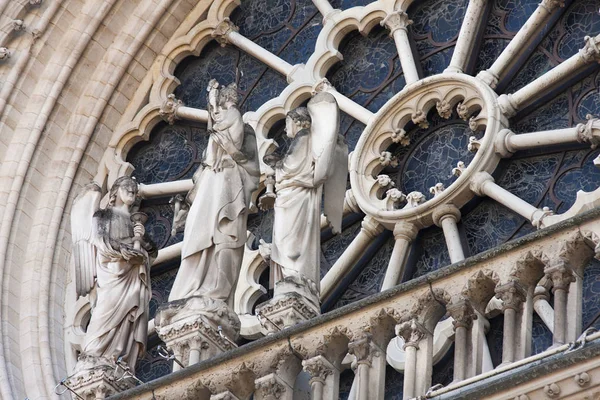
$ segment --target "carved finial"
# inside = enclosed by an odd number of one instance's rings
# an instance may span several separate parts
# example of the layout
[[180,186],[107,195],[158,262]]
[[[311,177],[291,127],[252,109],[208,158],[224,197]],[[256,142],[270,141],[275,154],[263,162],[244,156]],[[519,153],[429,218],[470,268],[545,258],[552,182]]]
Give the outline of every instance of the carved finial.
[[429,122],[428,124],[427,116],[424,111],[420,110],[412,114],[411,117],[412,121],[421,128],[426,129],[429,127]]
[[559,7],[564,8],[565,4],[564,0],[542,0],[542,1],[539,5],[544,8],[549,12],[547,13],[552,13],[555,9]]
[[469,138],[468,149],[470,152],[477,152],[481,146],[481,142],[474,136],[472,136]]
[[390,32],[391,37],[399,28],[406,31],[407,27],[413,23],[413,21],[409,19],[407,14],[403,10],[399,10],[391,13],[386,16],[380,23],[380,25],[387,28]]
[[229,43],[228,36],[231,32],[238,32],[239,28],[228,18],[226,17],[215,27],[213,31],[212,36],[223,48],[225,46]]
[[27,28],[26,27],[24,21],[19,19],[16,19],[12,21],[12,30],[16,32],[23,31]]
[[441,194],[445,189],[445,187],[443,183],[437,183],[437,184],[430,188],[429,190],[432,195],[433,193],[434,198]]
[[583,123],[577,125],[578,140],[581,142],[585,142],[590,143],[592,149],[596,149],[600,144],[600,119],[594,117],[590,114],[586,115],[587,123],[583,124]]
[[458,161],[457,166],[458,167],[453,168],[452,171],[452,175],[457,176],[455,177],[460,177],[465,170],[466,170],[466,166],[464,162],[462,161]]
[[378,183],[381,187],[385,187],[389,186],[393,187],[396,185],[395,184],[391,178],[387,175],[383,174],[382,175],[378,175],[377,179]]
[[410,145],[410,139],[405,130],[401,128],[399,128],[392,133],[391,137],[393,142],[395,143],[399,143],[400,145],[405,147]]
[[450,103],[445,100],[441,101],[438,101],[436,105],[437,110],[439,115],[443,118],[448,119],[452,116],[452,108]]
[[0,60],[2,60],[10,58],[11,54],[8,48],[4,47],[0,47]]
[[407,205],[406,203],[405,209],[412,208],[416,207],[425,202],[426,200],[425,196],[420,192],[416,191],[414,191],[410,193],[406,196]]
[[391,153],[387,151],[383,151],[380,155],[379,160],[380,164],[385,167],[389,166],[396,167],[398,166],[398,162],[396,158]]
[[398,209],[400,204],[406,202],[406,196],[401,191],[396,188],[392,188],[386,192],[386,209],[390,210]]
[[184,104],[182,101],[177,99],[174,94],[169,94],[167,98],[163,103],[160,109],[159,113],[163,119],[171,125],[174,123],[177,118],[177,109]]
[[467,121],[470,115],[469,109],[463,102],[459,102],[457,105],[457,113],[460,118],[466,121]]
[[323,78],[314,84],[312,91],[312,95],[314,96],[315,94],[328,91],[334,88],[327,78]]
[[600,47],[598,41],[600,41],[600,34],[594,38],[589,36],[584,37],[585,45],[579,52],[579,54],[585,62],[592,62],[596,60],[600,62]]

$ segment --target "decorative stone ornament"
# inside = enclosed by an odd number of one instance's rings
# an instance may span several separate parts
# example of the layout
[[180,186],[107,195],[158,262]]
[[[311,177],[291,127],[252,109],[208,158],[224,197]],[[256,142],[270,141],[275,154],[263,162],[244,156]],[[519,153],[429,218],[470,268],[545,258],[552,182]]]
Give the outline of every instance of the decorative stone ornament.
[[177,111],[179,107],[183,106],[183,101],[176,99],[175,94],[170,94],[164,102],[161,107],[159,113],[162,118],[172,126],[177,118]]
[[226,46],[229,42],[228,35],[232,32],[238,32],[239,28],[228,18],[224,18],[215,28],[212,34],[212,36],[222,47]]
[[[492,145],[494,135],[509,122],[499,112],[497,105],[497,95],[491,88],[475,78],[462,74],[448,74],[443,76],[434,76],[423,79],[415,86],[409,85],[377,112],[361,136],[357,144],[351,161],[350,176],[352,188],[358,204],[363,211],[377,220],[389,229],[393,229],[393,225],[399,221],[416,222],[421,226],[427,226],[433,224],[432,215],[436,207],[445,203],[453,203],[459,208],[472,198],[473,194],[469,189],[469,182],[473,174],[478,171],[493,171],[500,159]],[[377,191],[372,189],[380,184],[375,178],[383,168],[392,164],[394,158],[387,148],[392,142],[388,132],[404,130],[407,123],[412,122],[422,128],[428,127],[427,114],[434,106],[442,117],[448,117],[451,110],[456,106],[460,117],[470,121],[471,128],[484,129],[484,135],[479,141],[479,148],[469,165],[459,165],[455,172],[460,175],[456,181],[440,194],[422,202],[408,201],[412,206],[401,209],[390,209],[386,199],[377,198]],[[373,154],[379,154],[378,159],[374,159]]]
[[95,365],[91,368],[80,371],[69,378],[65,381],[65,385],[67,386],[85,400],[96,400],[106,398],[132,388],[136,386],[136,382],[131,378],[124,378],[122,373],[118,372],[114,360],[103,360],[97,365]]
[[11,53],[8,48],[4,47],[0,47],[0,60],[4,60],[10,58],[11,54]]

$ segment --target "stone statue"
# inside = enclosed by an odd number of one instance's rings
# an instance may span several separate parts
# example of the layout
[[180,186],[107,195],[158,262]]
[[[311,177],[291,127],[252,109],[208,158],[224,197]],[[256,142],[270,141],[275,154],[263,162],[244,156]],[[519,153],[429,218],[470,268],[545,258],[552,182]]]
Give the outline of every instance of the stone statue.
[[286,134],[293,140],[287,153],[283,155],[272,154],[265,157],[265,162],[275,170],[275,192],[273,238],[271,249],[271,266],[276,283],[274,295],[278,295],[277,280],[280,287],[288,280],[292,286],[298,287],[305,286],[300,291],[303,296],[308,298],[318,308],[319,302],[320,260],[321,202],[323,196],[323,211],[329,222],[334,233],[339,233],[341,229],[343,203],[346,190],[348,170],[348,147],[343,137],[339,133],[339,108],[334,97],[327,93],[319,93],[310,100],[306,108],[300,107],[288,113],[286,119]]
[[[235,319],[232,304],[247,237],[247,218],[252,192],[257,189],[260,175],[256,139],[252,128],[244,124],[241,113],[237,106],[238,94],[235,84],[221,88],[212,79],[208,89],[210,123],[208,145],[203,158],[203,162],[193,177],[194,187],[185,199],[190,205],[185,224],[181,264],[169,297],[169,302],[185,299],[195,298],[196,305],[201,308],[221,309],[225,306],[229,307],[228,314]],[[163,325],[178,311],[171,307],[173,313],[161,312]],[[239,332],[229,332],[235,338]],[[227,328],[228,323],[223,323],[223,329]],[[215,315],[206,315],[210,319]]]
[[137,359],[144,351],[147,337],[149,303],[151,296],[149,268],[152,260],[157,254],[155,246],[145,234],[143,224],[146,214],[131,212],[136,202],[138,186],[132,177],[124,176],[117,179],[110,190],[107,208],[100,208],[101,188],[95,183],[89,183],[74,200],[71,213],[71,227],[77,296],[90,294],[92,306],[90,321],[76,369],[81,371],[113,363],[119,359],[127,364],[133,373]]

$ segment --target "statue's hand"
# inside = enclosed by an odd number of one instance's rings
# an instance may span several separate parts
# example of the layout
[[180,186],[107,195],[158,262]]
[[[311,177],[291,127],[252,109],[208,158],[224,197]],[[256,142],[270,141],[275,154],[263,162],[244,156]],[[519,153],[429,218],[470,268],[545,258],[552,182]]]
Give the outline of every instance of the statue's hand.
[[242,152],[238,151],[232,155],[232,158],[238,163],[245,163],[248,161],[246,157]]
[[145,263],[146,259],[146,256],[142,251],[131,248],[126,247],[121,249],[121,253],[126,260],[132,264],[137,265]]
[[271,167],[275,167],[276,163],[280,161],[281,159],[280,155],[275,153],[271,153],[263,157],[263,160],[265,164],[271,166]]

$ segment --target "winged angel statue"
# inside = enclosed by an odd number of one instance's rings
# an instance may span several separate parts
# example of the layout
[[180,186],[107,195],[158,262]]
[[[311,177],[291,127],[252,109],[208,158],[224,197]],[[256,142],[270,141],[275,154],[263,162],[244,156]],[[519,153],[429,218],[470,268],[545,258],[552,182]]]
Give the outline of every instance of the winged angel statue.
[[141,213],[131,213],[136,201],[138,189],[136,181],[130,177],[124,176],[117,179],[110,190],[107,208],[100,208],[101,188],[95,183],[88,184],[74,200],[71,215],[71,225],[77,296],[84,296],[91,293],[92,303],[91,318],[76,369],[81,370],[112,363],[119,358],[127,363],[133,372],[138,355],[143,353],[147,338],[148,312],[151,295],[149,268],[152,260],[157,254],[155,246],[144,233],[143,220],[145,215]]
[[339,135],[339,110],[336,100],[331,94],[323,92],[315,95],[308,103],[306,107],[299,107],[289,112],[286,117],[286,135],[293,140],[289,149],[284,156],[272,154],[265,157],[265,162],[274,168],[276,197],[274,205],[275,212],[271,250],[271,265],[275,281],[296,278],[309,285],[318,304],[318,286],[320,279],[320,256],[321,202],[323,197],[323,211],[334,233],[339,233],[341,229],[343,202],[347,186],[348,164],[348,147],[343,136]]

